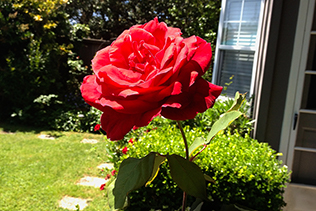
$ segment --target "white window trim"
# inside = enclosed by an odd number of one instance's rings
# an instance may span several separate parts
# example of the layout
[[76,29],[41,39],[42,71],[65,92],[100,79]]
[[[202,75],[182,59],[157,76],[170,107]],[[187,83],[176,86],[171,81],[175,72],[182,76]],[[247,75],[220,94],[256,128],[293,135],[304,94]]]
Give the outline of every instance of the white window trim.
[[215,55],[214,64],[212,76],[212,83],[214,84],[218,84],[219,80],[220,72],[220,67],[222,63],[220,60],[220,51],[223,50],[237,50],[254,52],[254,59],[253,63],[251,81],[249,93],[249,96],[252,96],[254,92],[255,73],[256,71],[259,43],[261,33],[264,4],[265,0],[261,0],[261,4],[259,17],[258,21],[257,36],[255,46],[253,47],[235,46],[221,45],[221,41],[223,28],[224,17],[226,8],[226,1],[228,0],[222,0],[222,6],[221,8],[219,24],[217,37]]

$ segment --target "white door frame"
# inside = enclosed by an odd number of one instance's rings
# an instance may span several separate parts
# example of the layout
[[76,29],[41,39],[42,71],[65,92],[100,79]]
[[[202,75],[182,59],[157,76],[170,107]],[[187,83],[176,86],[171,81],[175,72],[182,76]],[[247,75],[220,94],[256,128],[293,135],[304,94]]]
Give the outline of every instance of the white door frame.
[[293,130],[294,122],[294,115],[299,113],[301,102],[303,90],[304,78],[304,72],[305,72],[310,40],[310,35],[312,24],[315,5],[315,0],[301,0],[300,3],[295,37],[290,73],[288,86],[285,106],[284,115],[281,133],[281,137],[279,151],[284,155],[279,159],[283,160],[284,164],[288,166],[291,171],[292,167],[294,153],[294,149],[296,138],[297,132],[297,128]]

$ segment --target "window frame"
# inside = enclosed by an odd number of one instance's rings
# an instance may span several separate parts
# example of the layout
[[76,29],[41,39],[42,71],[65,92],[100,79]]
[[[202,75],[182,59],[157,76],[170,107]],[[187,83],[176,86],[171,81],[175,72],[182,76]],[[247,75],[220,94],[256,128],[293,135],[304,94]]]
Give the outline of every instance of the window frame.
[[[263,16],[264,6],[265,0],[258,0],[261,2],[259,16],[258,21],[258,25],[255,44],[254,46],[246,46],[226,45],[222,45],[223,33],[224,20],[225,18],[226,4],[228,0],[222,0],[222,5],[220,15],[218,31],[216,44],[214,64],[212,76],[212,83],[215,84],[220,84],[220,78],[221,74],[220,72],[222,65],[223,51],[229,51],[227,50],[236,51],[254,52],[254,60],[252,66],[251,78],[249,94],[248,96],[252,96],[254,92],[254,85],[256,73],[256,69],[257,63],[258,58],[257,58],[260,40],[260,36],[261,32]],[[245,0],[241,0],[243,4]]]

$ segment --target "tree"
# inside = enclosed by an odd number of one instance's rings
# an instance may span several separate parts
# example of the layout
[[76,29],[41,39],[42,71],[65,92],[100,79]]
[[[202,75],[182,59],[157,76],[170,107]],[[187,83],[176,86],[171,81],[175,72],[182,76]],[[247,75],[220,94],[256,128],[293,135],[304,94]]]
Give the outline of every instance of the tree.
[[26,122],[31,120],[26,117],[37,119],[31,116],[37,115],[36,107],[33,101],[42,95],[56,94],[60,96],[69,90],[69,83],[72,79],[67,62],[69,56],[74,48],[78,43],[75,38],[78,38],[77,32],[68,20],[68,14],[64,11],[67,0],[49,0],[45,1],[35,0],[0,0],[0,48],[5,50],[0,51],[0,100],[1,118],[7,117],[14,113],[23,116]]
[[158,17],[160,21],[164,21],[170,26],[181,28],[184,36],[197,35],[215,44],[217,29],[218,25],[221,2],[220,0],[171,0],[161,0],[157,1],[153,0],[131,0],[127,1],[105,0],[72,0],[67,3],[66,10],[73,21],[83,24],[87,24],[91,30],[90,37],[93,38],[101,38],[106,39],[115,38],[124,30],[136,24],[142,24],[151,20],[155,17]]

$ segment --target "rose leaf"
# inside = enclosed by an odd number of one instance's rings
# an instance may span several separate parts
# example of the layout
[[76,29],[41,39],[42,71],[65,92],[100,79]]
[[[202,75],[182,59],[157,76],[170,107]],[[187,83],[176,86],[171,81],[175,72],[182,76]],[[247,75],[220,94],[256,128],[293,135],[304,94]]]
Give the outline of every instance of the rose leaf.
[[121,163],[113,191],[113,194],[115,198],[114,207],[117,209],[123,207],[127,197],[128,193],[141,187],[144,186],[151,177],[153,170],[156,154],[152,152],[146,156],[140,159],[132,158],[127,158]]
[[178,155],[172,154],[174,155],[167,155],[168,163],[169,163],[170,171],[172,178],[176,183],[179,187],[181,189],[188,194],[197,198],[203,199],[204,200],[208,200],[206,192],[206,183],[204,177],[204,175],[199,167],[199,166],[192,162]]

